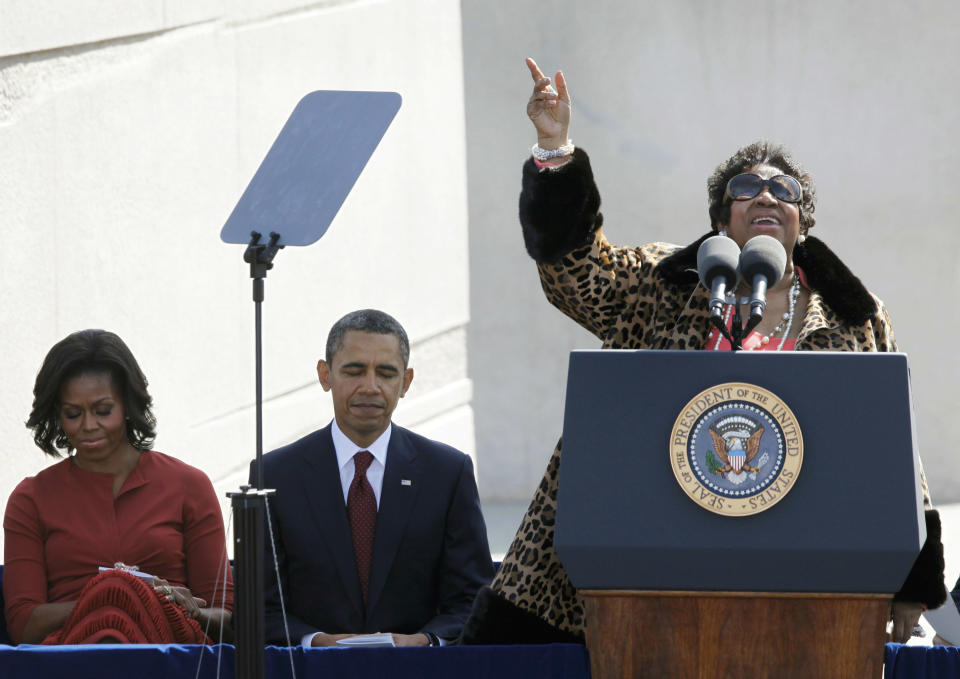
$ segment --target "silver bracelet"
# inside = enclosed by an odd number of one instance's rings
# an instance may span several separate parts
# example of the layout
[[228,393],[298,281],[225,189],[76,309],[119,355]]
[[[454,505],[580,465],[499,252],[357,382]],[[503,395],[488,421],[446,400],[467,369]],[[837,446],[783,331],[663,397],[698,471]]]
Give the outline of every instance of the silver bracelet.
[[545,161],[557,157],[573,155],[575,147],[572,141],[568,140],[567,143],[555,149],[549,150],[542,149],[538,144],[534,144],[530,150],[534,158],[540,161]]

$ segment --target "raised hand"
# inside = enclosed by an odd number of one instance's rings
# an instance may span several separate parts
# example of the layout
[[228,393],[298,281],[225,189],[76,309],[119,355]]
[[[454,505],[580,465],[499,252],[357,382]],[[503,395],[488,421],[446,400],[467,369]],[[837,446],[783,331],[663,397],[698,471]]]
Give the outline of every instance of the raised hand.
[[545,76],[532,58],[527,58],[526,62],[534,82],[533,92],[527,104],[527,113],[537,130],[539,147],[546,149],[554,149],[567,144],[571,114],[571,101],[563,74],[558,70],[554,79],[556,90],[551,83],[551,79]]

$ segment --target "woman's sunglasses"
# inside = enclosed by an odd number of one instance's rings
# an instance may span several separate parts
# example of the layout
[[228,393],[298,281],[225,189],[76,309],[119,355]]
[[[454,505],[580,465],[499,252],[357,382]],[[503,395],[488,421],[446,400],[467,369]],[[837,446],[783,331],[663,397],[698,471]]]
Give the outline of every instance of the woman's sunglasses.
[[777,175],[768,179],[764,179],[754,173],[743,173],[732,177],[727,184],[725,195],[725,201],[737,200],[738,201],[751,199],[759,195],[767,187],[774,197],[781,201],[792,203],[799,203],[802,197],[802,187],[796,179],[787,175]]

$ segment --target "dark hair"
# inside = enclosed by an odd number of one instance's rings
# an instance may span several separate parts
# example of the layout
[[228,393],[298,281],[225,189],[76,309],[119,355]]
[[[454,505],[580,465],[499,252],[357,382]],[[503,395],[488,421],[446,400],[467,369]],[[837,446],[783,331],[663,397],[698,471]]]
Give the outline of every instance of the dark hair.
[[52,347],[46,356],[35,380],[33,406],[26,426],[33,430],[35,444],[50,456],[61,457],[60,449],[71,451],[73,447],[60,426],[60,391],[65,382],[81,375],[106,373],[110,375],[114,386],[120,393],[126,419],[127,440],[138,450],[146,450],[156,438],[156,420],[151,410],[152,399],[147,390],[147,381],[136,360],[124,342],[114,333],[97,329],[89,329],[72,333]]
[[344,316],[335,323],[329,332],[326,345],[325,359],[328,364],[332,364],[333,357],[342,346],[345,334],[350,330],[379,334],[391,334],[396,336],[399,342],[404,370],[408,363],[410,350],[408,337],[404,329],[396,319],[382,311],[371,309],[365,309],[352,312]]
[[762,140],[741,148],[731,157],[714,170],[707,182],[711,228],[716,230],[718,224],[728,224],[730,217],[730,203],[724,200],[727,183],[733,176],[747,171],[754,166],[766,164],[775,167],[798,180],[803,190],[803,196],[799,204],[801,233],[806,233],[816,224],[814,216],[816,197],[812,176],[796,161],[785,147],[768,141]]

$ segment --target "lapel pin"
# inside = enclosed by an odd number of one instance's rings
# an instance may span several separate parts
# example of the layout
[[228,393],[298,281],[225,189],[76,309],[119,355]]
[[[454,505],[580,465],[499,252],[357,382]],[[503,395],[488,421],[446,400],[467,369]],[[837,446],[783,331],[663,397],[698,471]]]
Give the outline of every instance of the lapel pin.
[[407,479],[401,479],[401,485],[406,486],[411,486],[412,484],[411,480]]

